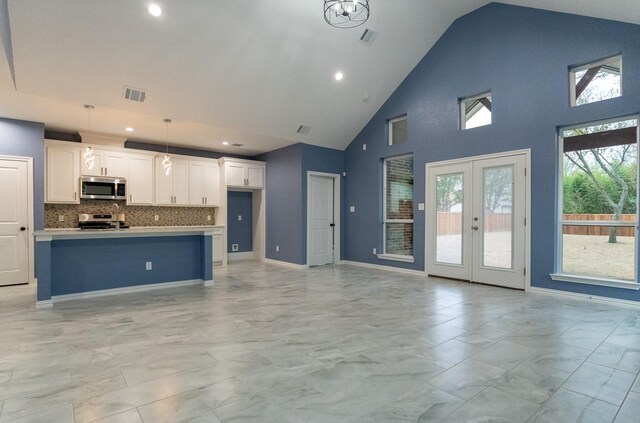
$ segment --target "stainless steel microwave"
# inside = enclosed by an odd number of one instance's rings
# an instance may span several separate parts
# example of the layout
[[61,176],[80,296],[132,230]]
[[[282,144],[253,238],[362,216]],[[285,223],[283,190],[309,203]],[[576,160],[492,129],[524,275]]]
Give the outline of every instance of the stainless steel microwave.
[[122,178],[96,177],[80,177],[81,199],[114,200],[126,200],[126,180]]

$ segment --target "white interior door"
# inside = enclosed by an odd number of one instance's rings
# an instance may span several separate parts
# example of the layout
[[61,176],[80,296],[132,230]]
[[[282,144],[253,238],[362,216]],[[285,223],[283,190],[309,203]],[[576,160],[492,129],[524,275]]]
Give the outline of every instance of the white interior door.
[[309,247],[307,261],[310,266],[329,264],[334,262],[334,230],[335,226],[334,215],[334,179],[329,177],[314,176],[310,176],[308,185],[310,201],[308,205],[309,209]]
[[526,206],[525,155],[512,155],[503,157],[475,160],[453,164],[429,166],[428,172],[427,259],[428,274],[520,289],[525,288],[526,226]]
[[24,284],[28,283],[29,251],[29,243],[27,226],[28,218],[28,167],[26,161],[0,160],[0,197],[2,201],[0,207],[0,285]]

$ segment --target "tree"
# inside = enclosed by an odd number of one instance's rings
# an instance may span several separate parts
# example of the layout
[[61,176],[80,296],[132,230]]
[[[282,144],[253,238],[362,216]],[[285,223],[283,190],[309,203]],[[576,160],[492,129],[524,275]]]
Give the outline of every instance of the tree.
[[506,206],[511,207],[512,203],[512,198],[513,176],[511,168],[496,168],[487,170],[485,174],[484,199],[484,206],[487,211],[494,213],[502,206]]
[[463,193],[462,188],[462,184],[463,180],[461,175],[448,175],[444,176],[438,176],[436,184],[436,204],[438,212],[449,212],[453,206],[462,203],[462,197]]

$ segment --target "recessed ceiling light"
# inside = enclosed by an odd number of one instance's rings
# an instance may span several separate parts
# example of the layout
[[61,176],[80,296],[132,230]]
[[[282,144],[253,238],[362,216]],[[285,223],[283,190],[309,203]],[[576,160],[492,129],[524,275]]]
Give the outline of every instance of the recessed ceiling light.
[[148,11],[151,15],[155,17],[159,17],[162,13],[162,9],[161,8],[158,4],[153,3],[148,6]]
[[126,127],[125,130],[127,132],[134,132],[134,128],[130,127]]
[[230,145],[230,142],[228,141],[223,141],[222,144],[225,145]]
[[334,76],[337,81],[338,81],[342,80],[344,76],[342,72],[336,72]]

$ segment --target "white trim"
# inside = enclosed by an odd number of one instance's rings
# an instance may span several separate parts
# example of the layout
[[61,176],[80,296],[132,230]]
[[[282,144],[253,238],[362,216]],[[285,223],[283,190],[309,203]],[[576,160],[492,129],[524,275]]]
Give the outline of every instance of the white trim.
[[214,286],[214,280],[212,279],[210,280],[202,281],[202,285],[205,287],[209,287]]
[[414,257],[412,256],[408,256],[389,254],[377,254],[378,259],[385,260],[396,261],[401,262],[414,263]]
[[636,308],[640,308],[640,302],[606,297],[597,296],[566,291],[545,288],[531,287],[528,292],[532,294],[548,295],[550,296],[565,297],[576,300],[589,300],[610,305],[612,304],[616,305]]
[[313,171],[307,171],[307,178],[306,182],[307,186],[307,205],[306,228],[307,237],[306,250],[306,267],[309,268],[309,252],[311,249],[311,244],[310,227],[309,223],[311,216],[311,210],[310,206],[311,202],[311,195],[309,187],[311,177],[315,177],[332,178],[334,182],[333,188],[334,204],[334,243],[333,264],[337,264],[341,259],[341,181],[341,175],[339,174]]
[[36,308],[41,302],[46,307],[47,301],[54,303],[62,302],[80,299],[87,299],[107,296],[124,294],[170,288],[203,284],[205,284],[214,281],[204,281],[201,279],[194,279],[192,280],[188,280],[172,282],[167,282],[151,284],[100,290],[69,294],[52,296],[50,300],[36,302]]
[[[382,198],[383,202],[382,207],[382,249],[383,253],[379,255],[384,259],[393,260],[393,258],[387,258],[390,257],[403,257],[396,254],[388,254],[387,251],[386,228],[387,224],[411,224],[414,229],[414,219],[388,219],[387,216],[387,165],[388,161],[400,158],[405,158],[410,157],[412,160],[412,164],[415,176],[415,157],[413,153],[408,154],[405,154],[383,158],[383,169]],[[412,203],[415,198],[415,193],[412,191]],[[397,260],[401,262],[405,260]]]
[[36,301],[35,308],[38,309],[42,309],[49,308],[53,307],[53,301],[51,300],[44,300],[42,301]]
[[392,266],[381,265],[368,263],[344,260],[340,264],[346,265],[350,265],[381,270],[400,273],[409,274],[416,276],[428,277],[424,271],[410,269],[406,269]]
[[28,282],[31,286],[36,284],[35,271],[35,243],[33,235],[35,231],[34,224],[34,191],[33,168],[33,157],[19,156],[0,155],[0,160],[17,161],[26,162],[27,166],[27,210],[27,219],[28,253]]
[[573,283],[601,286],[633,290],[640,290],[640,285],[636,282],[629,282],[606,278],[600,278],[561,273],[554,273],[549,275],[553,281],[561,281]]
[[255,259],[255,253],[252,251],[249,251],[245,252],[236,252],[228,253],[227,256],[228,261],[234,261],[251,260]]
[[264,258],[263,262],[270,264],[287,267],[302,270],[307,269],[310,267],[308,265],[304,265],[292,263],[287,262],[279,260]]

